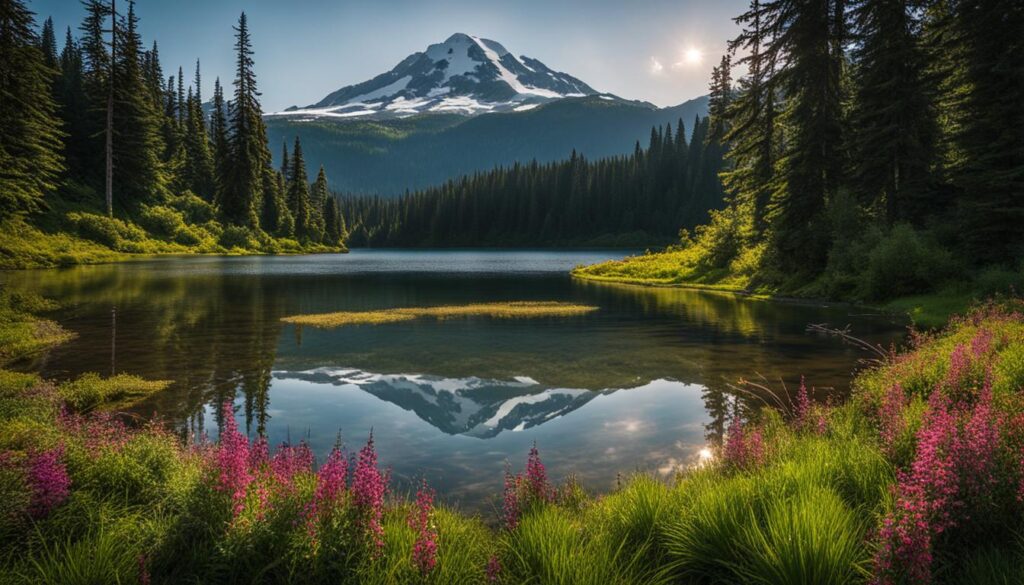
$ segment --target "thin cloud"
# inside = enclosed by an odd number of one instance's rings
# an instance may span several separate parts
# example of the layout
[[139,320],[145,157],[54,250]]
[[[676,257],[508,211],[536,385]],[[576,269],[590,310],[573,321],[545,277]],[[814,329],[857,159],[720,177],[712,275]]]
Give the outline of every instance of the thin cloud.
[[650,70],[652,74],[657,75],[663,72],[664,68],[663,64],[655,57],[653,55],[650,59]]

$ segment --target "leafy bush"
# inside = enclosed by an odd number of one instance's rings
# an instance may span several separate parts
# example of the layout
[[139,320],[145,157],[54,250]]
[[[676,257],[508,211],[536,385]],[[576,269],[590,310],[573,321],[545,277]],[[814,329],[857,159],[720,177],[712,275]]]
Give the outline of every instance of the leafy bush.
[[218,244],[229,250],[236,248],[244,250],[251,250],[258,249],[260,245],[259,240],[254,232],[248,228],[237,226],[227,226],[223,231],[219,237]]
[[974,290],[980,297],[989,297],[997,294],[1024,293],[1024,271],[1017,271],[998,266],[993,266],[982,270],[974,280]]
[[200,224],[212,221],[216,218],[216,208],[211,204],[189,191],[187,191],[178,196],[171,198],[168,202],[170,206],[183,214],[186,221],[190,224]]
[[905,224],[901,224],[892,228],[889,234],[881,239],[868,254],[868,260],[862,279],[862,288],[867,298],[882,299],[929,291],[955,273],[957,266],[952,254],[939,246],[928,236]]
[[168,207],[156,205],[154,206],[143,206],[139,218],[140,224],[152,234],[162,238],[173,239],[186,227],[183,214],[180,212]]
[[77,212],[70,212],[67,216],[68,221],[73,225],[79,235],[84,238],[104,245],[114,250],[130,252],[135,251],[138,247],[131,244],[146,241],[146,233],[139,227],[121,220],[98,214]]

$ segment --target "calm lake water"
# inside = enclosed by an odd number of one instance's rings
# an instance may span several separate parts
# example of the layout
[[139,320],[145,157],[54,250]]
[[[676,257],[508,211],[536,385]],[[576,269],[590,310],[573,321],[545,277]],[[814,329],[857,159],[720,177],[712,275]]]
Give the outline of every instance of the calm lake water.
[[[172,388],[135,408],[137,415],[159,414],[185,430],[217,436],[219,404],[232,399],[239,423],[251,433],[266,432],[272,443],[307,439],[322,459],[339,438],[351,451],[361,446],[372,428],[382,464],[391,467],[399,491],[424,476],[448,501],[469,509],[489,511],[500,491],[505,461],[520,470],[534,441],[556,480],[575,473],[587,487],[600,491],[614,486],[617,474],[640,470],[666,474],[696,462],[702,449],[719,437],[730,411],[730,383],[760,375],[794,390],[802,373],[820,396],[843,396],[862,352],[837,341],[805,332],[810,322],[846,326],[866,340],[884,344],[901,339],[903,325],[860,308],[769,302],[693,290],[603,285],[574,281],[567,274],[573,266],[624,256],[622,251],[355,251],[350,254],[293,257],[187,258],[0,274],[0,281],[13,288],[34,291],[63,303],[53,316],[79,337],[26,366],[56,379],[91,371],[127,373],[174,381]],[[303,313],[518,300],[553,300],[595,305],[601,309],[586,316],[524,320],[459,319],[442,321],[425,320],[324,330],[281,324],[281,317]]]

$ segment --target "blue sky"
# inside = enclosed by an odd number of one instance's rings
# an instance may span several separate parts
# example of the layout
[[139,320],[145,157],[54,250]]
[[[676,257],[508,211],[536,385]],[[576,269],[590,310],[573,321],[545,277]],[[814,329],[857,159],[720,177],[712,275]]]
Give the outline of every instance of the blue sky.
[[[646,100],[665,107],[705,93],[711,70],[738,29],[731,19],[745,9],[748,0],[528,0],[495,2],[480,0],[361,0],[138,0],[136,6],[145,42],[158,41],[165,73],[184,65],[188,77],[197,57],[203,61],[204,97],[210,97],[214,76],[228,82],[232,75],[232,27],[241,11],[248,13],[254,40],[256,69],[265,111],[316,102],[332,91],[389,70],[403,58],[459,31],[496,40],[515,53],[537,58],[550,67],[574,75],[597,89],[632,99]],[[77,28],[83,13],[79,0],[27,0],[40,20],[53,16],[61,45],[65,27]],[[127,6],[127,0],[118,0],[119,10]]]

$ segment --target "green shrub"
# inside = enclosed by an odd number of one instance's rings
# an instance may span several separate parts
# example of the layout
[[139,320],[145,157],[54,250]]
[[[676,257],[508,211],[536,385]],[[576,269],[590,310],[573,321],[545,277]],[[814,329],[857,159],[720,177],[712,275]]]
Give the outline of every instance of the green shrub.
[[974,280],[974,290],[981,297],[986,298],[994,295],[1024,292],[1024,272],[1011,270],[1003,267],[995,266],[982,270]]
[[909,225],[901,224],[894,227],[868,254],[868,260],[862,279],[862,289],[866,297],[873,299],[884,299],[932,290],[956,272],[956,264],[951,253],[938,245],[927,235],[916,231]]
[[95,453],[84,454],[87,460],[72,469],[72,482],[80,488],[90,490],[97,498],[109,500],[120,505],[149,505],[163,497],[166,484],[181,464],[181,455],[174,437],[157,434],[142,433],[131,437],[121,449],[108,449]]
[[143,206],[139,219],[140,224],[152,234],[167,239],[175,239],[178,234],[186,228],[184,217],[182,213],[171,208],[163,206],[156,205],[154,206]]
[[187,191],[178,196],[170,198],[168,202],[170,206],[183,214],[186,221],[190,224],[200,224],[212,221],[216,218],[216,208],[211,204],[189,191]]
[[84,238],[104,245],[119,251],[133,251],[138,247],[131,244],[146,241],[146,234],[143,230],[136,226],[118,219],[91,213],[72,212],[67,214],[67,218],[80,236]]
[[218,244],[229,250],[236,248],[244,250],[254,250],[259,248],[260,243],[255,233],[248,228],[237,226],[229,226],[224,229],[219,238]]

